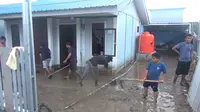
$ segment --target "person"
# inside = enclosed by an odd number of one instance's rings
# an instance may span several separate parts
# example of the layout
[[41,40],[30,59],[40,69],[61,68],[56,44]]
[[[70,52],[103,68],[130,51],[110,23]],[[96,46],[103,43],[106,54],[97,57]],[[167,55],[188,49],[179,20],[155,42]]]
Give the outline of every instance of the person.
[[68,54],[64,61],[62,62],[68,66],[69,64],[69,67],[67,71],[68,74],[69,70],[71,70],[71,74],[69,76],[69,74],[64,78],[66,79],[71,78],[71,75],[75,75],[78,82],[82,85],[79,81],[81,79],[80,75],[76,72],[77,68],[77,62],[76,51],[71,45],[68,41],[66,44],[67,51],[68,49]]
[[0,39],[0,47],[5,47],[6,40],[5,36],[1,36]]
[[[161,62],[161,57],[158,53],[154,53],[153,55],[152,53],[152,59],[148,64],[146,70],[146,74],[145,74],[143,86],[144,86],[144,92],[143,96],[145,99],[148,95],[148,88],[150,85],[152,89],[154,93],[153,92],[154,96],[154,101],[157,102],[158,94],[158,86],[160,81],[162,83],[166,81],[166,74],[167,72],[166,67],[164,63],[165,62]],[[159,82],[145,82],[145,80],[150,80],[157,81]],[[162,80],[160,80],[160,76],[162,72],[163,76],[162,74]]]
[[177,67],[175,73],[174,80],[173,78],[173,83],[175,84],[179,75],[182,75],[182,78],[180,83],[182,86],[187,85],[188,85],[188,84],[185,78],[189,71],[191,62],[192,60],[194,48],[195,47],[191,44],[192,36],[191,34],[187,34],[185,38],[185,41],[178,44],[173,47],[172,50],[174,50],[178,55],[179,53],[179,57]]
[[104,65],[104,68],[108,69],[108,65],[110,61],[111,63],[113,58],[111,57],[113,56],[109,56],[97,55],[98,56],[93,56],[92,58],[87,61],[86,60],[86,65],[85,70],[83,74],[83,76],[81,80],[81,83],[87,73],[91,71],[93,76],[95,80],[95,86],[98,86],[98,78],[99,74],[98,69],[98,65]]
[[[49,48],[44,45],[46,44],[42,44],[41,43],[40,48],[39,54],[42,61],[43,67],[45,70],[45,74],[49,75],[51,72],[51,64],[50,66],[51,58],[51,52]],[[50,78],[52,77],[47,77]]]

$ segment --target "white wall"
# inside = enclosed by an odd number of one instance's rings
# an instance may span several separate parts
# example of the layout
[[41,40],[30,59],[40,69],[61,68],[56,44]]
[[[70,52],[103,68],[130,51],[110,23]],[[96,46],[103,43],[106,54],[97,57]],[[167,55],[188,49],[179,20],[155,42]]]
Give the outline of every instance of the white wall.
[[117,64],[116,68],[119,68],[123,66],[128,64],[130,62],[134,60],[135,56],[136,42],[136,38],[138,34],[136,31],[137,30],[137,26],[140,26],[140,21],[136,11],[134,3],[130,0],[129,1],[127,0],[126,4],[124,3],[120,5],[119,4],[118,10],[119,10],[118,14],[117,23]]
[[149,15],[150,23],[153,24],[158,24],[162,23],[160,24],[175,23],[182,23],[184,18],[184,8],[173,8],[171,9],[159,9],[149,10]]
[[[114,25],[114,19],[116,18],[112,17],[103,17],[99,18],[85,18],[81,20],[83,20],[82,24],[85,24],[85,30],[82,30],[82,39],[83,37],[82,41],[83,43],[82,50],[82,60],[83,58],[82,62],[85,63],[85,61],[91,58],[92,56],[92,23],[103,23],[105,24],[105,28],[116,28],[116,25]],[[114,47],[114,37],[111,35],[106,34],[105,37],[105,48],[106,46],[105,52],[106,54],[111,52],[115,52],[112,50],[114,49],[113,45]],[[115,58],[114,56],[113,63],[112,61],[111,66],[114,66],[115,64]]]

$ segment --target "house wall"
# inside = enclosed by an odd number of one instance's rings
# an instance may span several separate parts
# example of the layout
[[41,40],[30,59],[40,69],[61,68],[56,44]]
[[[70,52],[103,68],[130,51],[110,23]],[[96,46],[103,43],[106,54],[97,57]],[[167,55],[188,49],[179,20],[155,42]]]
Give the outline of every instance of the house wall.
[[173,8],[171,9],[157,9],[149,10],[149,15],[150,23],[152,24],[156,24],[163,23],[161,24],[168,23],[182,23],[184,18],[184,8]]
[[[44,43],[48,44],[47,37],[47,20],[44,18],[34,18],[33,20],[33,24],[34,42],[35,46],[34,44],[35,49],[34,47],[35,53],[35,57],[36,65],[41,65],[41,63],[39,55],[39,49],[40,43]],[[5,30],[5,35],[7,39],[7,41],[6,46],[9,47],[13,47],[12,45],[13,41],[12,43],[11,25],[17,25],[19,26],[20,44],[22,47],[23,45],[23,34],[22,29],[23,31],[22,24],[22,20],[18,19],[14,19],[12,20],[4,20],[6,21],[5,25],[6,29],[5,27],[6,32]],[[18,41],[17,39],[16,41]]]
[[[48,45],[52,52],[52,65],[59,65],[60,63],[60,48],[59,25],[61,25],[66,24],[64,25],[71,24],[76,24],[76,37],[77,59],[78,61],[77,65],[80,66],[84,66],[85,62],[86,61],[92,57],[92,23],[105,23],[105,28],[116,28],[116,25],[114,25],[114,19],[116,18],[110,17],[102,17],[100,18],[58,18],[48,18],[47,20],[48,38]],[[111,35],[104,35],[106,36],[105,41],[106,52],[112,52],[113,48],[111,47],[109,47],[114,45],[113,37],[108,37]],[[110,63],[111,66],[114,65],[115,61],[111,62],[113,63]],[[84,28],[81,27],[84,26]],[[114,56],[114,58],[113,61],[115,58]]]
[[129,63],[135,59],[136,51],[136,40],[139,33],[138,31],[137,33],[137,27],[140,27],[140,21],[136,11],[135,6],[133,2],[128,1],[127,4],[122,3],[124,4],[119,5],[118,10],[117,27],[117,61],[116,68],[119,68],[125,66]]
[[2,20],[0,20],[0,36],[5,36],[5,30],[4,21]]
[[[83,33],[85,34],[81,35],[84,37],[83,44],[84,45],[83,48],[83,62],[84,62],[92,57],[92,23],[103,23],[105,24],[105,28],[116,28],[116,25],[114,25],[114,19],[116,18],[112,17],[104,17],[100,18],[87,18],[83,19],[83,24],[85,24],[85,31]],[[113,51],[114,47],[113,47],[114,45],[114,37],[109,35],[108,36],[106,32],[105,37],[105,54],[109,54],[111,52],[115,52]],[[112,63],[109,64],[112,66],[114,66],[115,62],[115,56]]]

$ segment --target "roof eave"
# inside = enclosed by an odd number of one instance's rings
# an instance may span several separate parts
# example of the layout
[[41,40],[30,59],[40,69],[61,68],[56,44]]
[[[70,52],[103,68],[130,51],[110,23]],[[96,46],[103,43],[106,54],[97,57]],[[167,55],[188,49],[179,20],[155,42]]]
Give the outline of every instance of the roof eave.
[[148,16],[146,4],[145,0],[134,0],[135,5],[137,12],[142,24],[149,24],[149,17]]
[[[107,13],[112,15],[116,15],[117,9],[117,5],[112,5],[114,6],[108,6],[96,7],[82,8],[72,9],[56,10],[40,11],[34,11],[32,16],[35,17],[44,17],[61,16],[70,16],[88,14],[98,14]],[[8,14],[2,14],[0,15],[0,19],[7,19],[22,18],[22,13],[10,13]]]

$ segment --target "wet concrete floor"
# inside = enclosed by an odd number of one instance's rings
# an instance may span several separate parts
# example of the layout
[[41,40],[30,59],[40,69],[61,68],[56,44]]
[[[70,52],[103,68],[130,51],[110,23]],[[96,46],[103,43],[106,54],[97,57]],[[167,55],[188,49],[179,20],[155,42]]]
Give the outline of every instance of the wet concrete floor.
[[[178,83],[175,85],[172,84],[172,80],[176,66],[177,62],[175,58],[167,57],[163,57],[163,59],[166,64],[168,69],[167,82],[159,86],[160,92],[157,104],[153,103],[153,98],[152,91],[149,91],[149,95],[147,100],[142,99],[142,83],[138,82],[131,81],[127,82],[127,81],[123,83],[124,88],[121,88],[119,85],[106,87],[93,95],[73,106],[73,107],[66,110],[64,108],[75,101],[79,100],[92,91],[98,88],[98,87],[95,87],[92,78],[88,77],[84,82],[84,86],[80,87],[75,80],[63,80],[63,75],[65,72],[61,72],[55,76],[50,80],[47,79],[45,75],[39,73],[37,78],[38,84],[38,91],[39,103],[44,103],[48,105],[52,110],[52,112],[192,112],[192,111],[187,102],[187,95],[188,89],[184,87],[181,87]],[[122,78],[142,78],[145,70],[146,62],[137,62],[129,72]],[[110,81],[114,76],[108,75],[100,75],[100,83],[99,87],[102,85]]]

